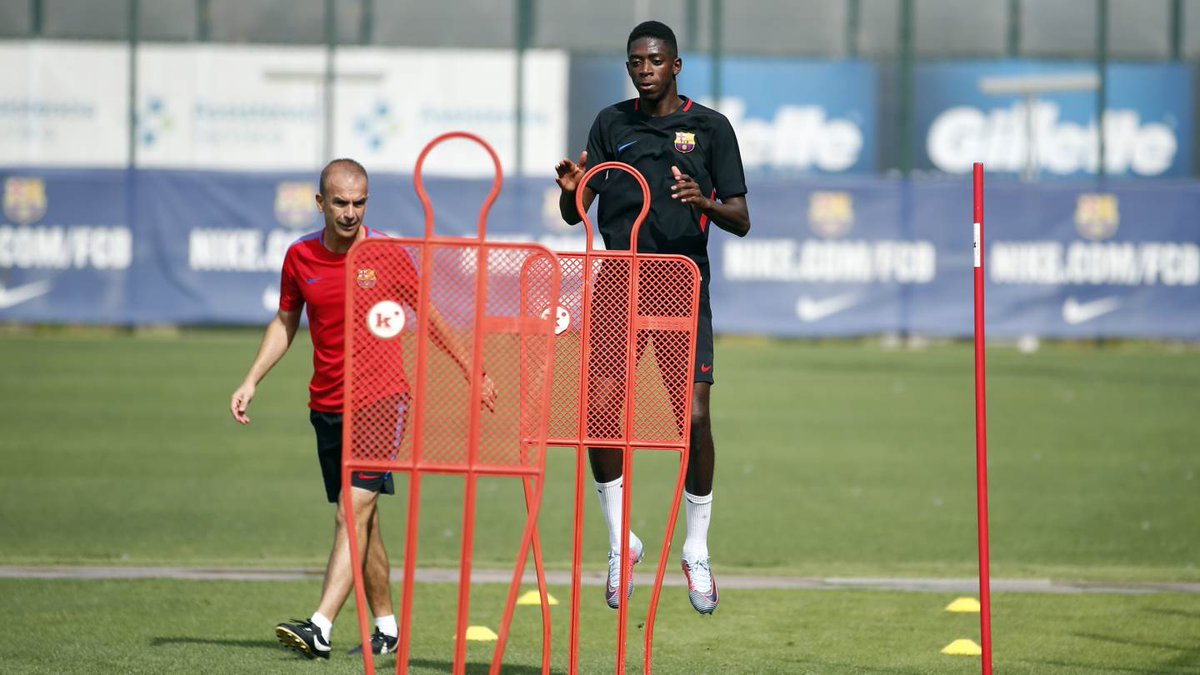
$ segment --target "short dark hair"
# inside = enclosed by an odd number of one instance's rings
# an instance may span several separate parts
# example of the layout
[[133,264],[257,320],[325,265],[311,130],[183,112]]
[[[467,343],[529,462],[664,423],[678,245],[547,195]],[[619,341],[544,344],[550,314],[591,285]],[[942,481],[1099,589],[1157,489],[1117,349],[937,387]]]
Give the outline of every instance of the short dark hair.
[[367,171],[360,163],[353,159],[347,158],[339,158],[331,161],[324,167],[320,175],[319,184],[319,190],[322,195],[326,192],[328,178],[335,170],[344,168],[362,175],[363,179],[368,179]]
[[676,37],[672,29],[662,22],[651,20],[638,24],[630,34],[627,43],[627,52],[637,40],[645,38],[657,39],[668,45],[673,55],[678,57],[678,47]]

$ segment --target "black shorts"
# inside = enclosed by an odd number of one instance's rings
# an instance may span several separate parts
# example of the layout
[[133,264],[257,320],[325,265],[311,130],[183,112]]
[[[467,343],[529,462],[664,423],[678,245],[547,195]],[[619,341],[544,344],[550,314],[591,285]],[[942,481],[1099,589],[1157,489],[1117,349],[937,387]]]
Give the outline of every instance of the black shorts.
[[707,288],[702,288],[701,292],[696,337],[696,348],[695,381],[714,384],[714,338],[712,324],[712,312]]
[[[624,368],[623,353],[627,338],[627,316],[629,304],[629,264],[602,264],[596,274],[592,310],[592,348],[589,369],[594,375],[619,377]],[[702,285],[700,291],[695,348],[694,382],[714,383],[714,343],[711,305],[707,285]],[[686,306],[688,298],[682,295],[671,295],[655,297],[639,294],[639,309],[640,313],[664,316],[684,316],[690,308]],[[636,345],[636,357],[640,360],[649,339],[657,341],[658,335],[640,335]]]
[[[310,410],[310,420],[316,433],[318,458],[323,478],[328,501],[337,504],[340,493],[341,485],[343,438],[343,415],[339,413],[330,413]],[[395,494],[393,478],[391,472],[353,471],[351,478],[351,486],[385,494]],[[403,437],[407,413],[408,396],[404,396],[398,401],[397,442]]]

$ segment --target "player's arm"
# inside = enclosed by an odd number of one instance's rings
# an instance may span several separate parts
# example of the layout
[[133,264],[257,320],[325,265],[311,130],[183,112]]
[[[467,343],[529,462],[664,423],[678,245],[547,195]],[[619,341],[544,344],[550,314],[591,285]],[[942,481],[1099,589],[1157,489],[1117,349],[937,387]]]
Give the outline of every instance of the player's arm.
[[[431,334],[434,343],[446,353],[462,371],[464,377],[470,380],[471,374],[471,359],[466,346],[456,333],[448,326],[439,312],[432,305],[429,309],[429,315]],[[497,393],[493,380],[484,371],[480,393],[481,403],[490,410],[494,412]]]
[[747,203],[744,195],[737,195],[724,200],[718,200],[707,197],[702,193],[699,185],[694,179],[673,166],[672,171],[676,183],[672,186],[672,198],[690,206],[707,217],[710,221],[722,229],[742,238],[750,231],[751,225]]
[[300,320],[300,309],[289,311],[280,310],[267,326],[256,356],[243,381],[231,397],[230,411],[236,421],[244,425],[249,424],[250,420],[246,413],[247,409],[255,394],[257,385],[276,364],[283,358],[290,346],[298,329]]
[[[560,187],[559,206],[561,218],[570,225],[576,225],[583,219],[576,206],[576,193],[587,170],[587,150],[581,153],[578,163],[565,158],[556,165],[556,181]],[[584,211],[589,209],[595,197],[595,192],[587,186],[582,186]]]

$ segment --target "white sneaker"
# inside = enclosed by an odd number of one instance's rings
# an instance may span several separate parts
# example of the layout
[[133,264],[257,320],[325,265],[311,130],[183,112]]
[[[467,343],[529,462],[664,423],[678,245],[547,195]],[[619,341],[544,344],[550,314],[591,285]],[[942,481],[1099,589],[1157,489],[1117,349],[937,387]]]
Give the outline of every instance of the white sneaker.
[[[618,609],[620,604],[619,589],[621,568],[620,564],[621,556],[619,551],[610,551],[608,565],[608,578],[605,592],[606,602],[611,609]],[[635,538],[630,542],[629,555],[629,576],[627,584],[627,598],[632,596],[634,588],[632,572],[632,568],[642,560],[644,547],[640,539]]]
[[689,599],[694,609],[701,614],[708,615],[713,613],[719,602],[719,595],[716,582],[711,570],[708,557],[694,561],[682,560],[682,568],[688,583]]

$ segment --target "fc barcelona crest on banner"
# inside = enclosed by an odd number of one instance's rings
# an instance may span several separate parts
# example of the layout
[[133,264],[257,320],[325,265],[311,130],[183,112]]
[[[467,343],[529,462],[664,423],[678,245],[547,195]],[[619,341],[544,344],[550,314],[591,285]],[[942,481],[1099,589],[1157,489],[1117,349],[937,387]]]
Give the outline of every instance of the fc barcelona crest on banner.
[[1098,241],[1110,238],[1116,233],[1120,221],[1118,200],[1116,195],[1105,193],[1087,193],[1078,195],[1075,217],[1076,228],[1080,235],[1089,240]]
[[840,237],[848,233],[854,224],[854,202],[850,193],[838,191],[815,191],[810,195],[808,213],[810,227],[814,233],[825,238],[835,238]]
[[689,153],[695,149],[696,145],[694,132],[676,132],[674,144],[675,149],[681,153]]
[[35,223],[45,215],[47,207],[47,200],[44,181],[40,178],[10,177],[5,180],[4,187],[3,207],[4,213],[9,222],[20,225],[29,225]]
[[370,268],[360,268],[357,273],[356,282],[358,286],[365,289],[369,289],[375,286],[377,282],[375,270]]
[[293,228],[300,228],[308,226],[313,222],[316,211],[314,204],[314,195],[317,191],[314,185],[308,182],[281,182],[277,184],[274,210],[277,221],[282,225]]

